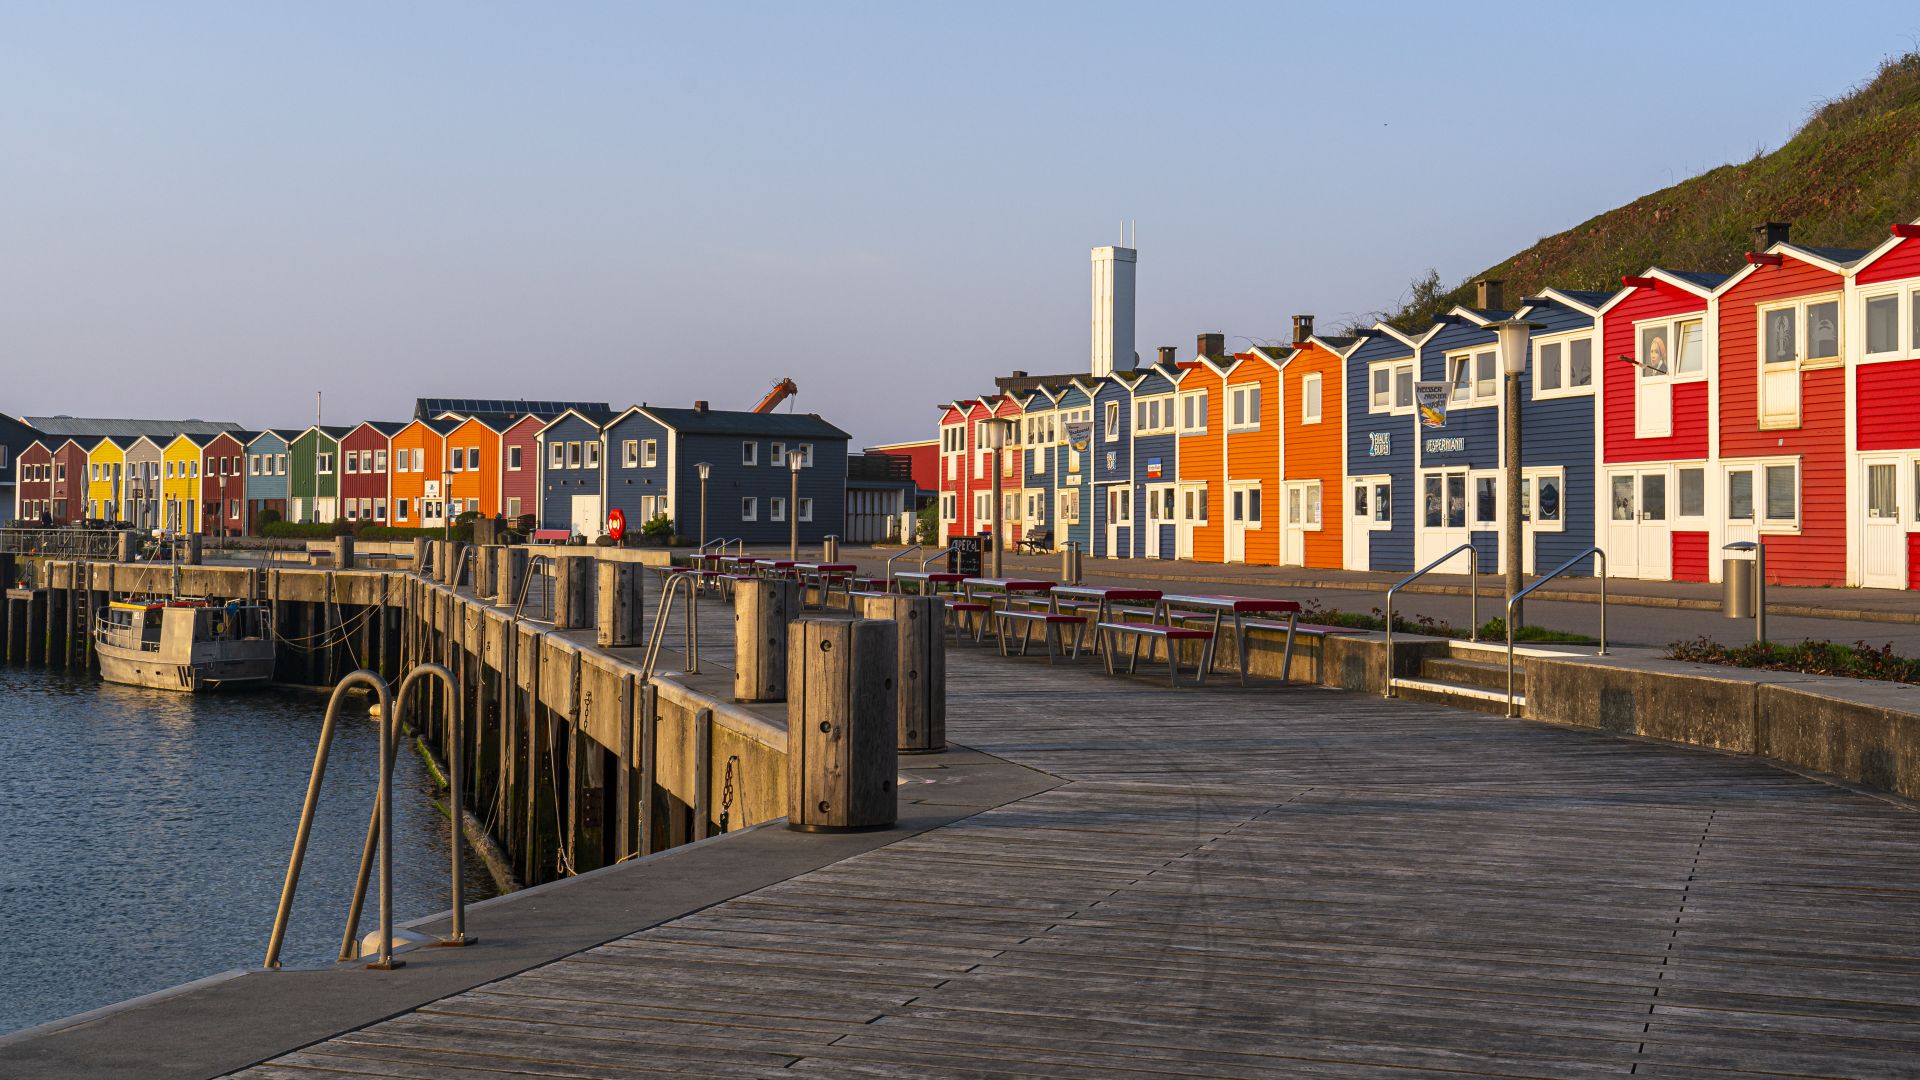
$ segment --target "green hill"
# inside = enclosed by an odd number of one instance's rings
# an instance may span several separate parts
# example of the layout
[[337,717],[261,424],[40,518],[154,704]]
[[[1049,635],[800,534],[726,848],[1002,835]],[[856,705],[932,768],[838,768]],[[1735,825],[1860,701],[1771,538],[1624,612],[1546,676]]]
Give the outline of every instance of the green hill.
[[1885,61],[1873,80],[1818,109],[1786,145],[1741,164],[1725,165],[1602,214],[1564,232],[1549,237],[1446,292],[1433,271],[1413,283],[1406,305],[1388,317],[1396,327],[1418,331],[1455,303],[1472,302],[1471,280],[1488,276],[1506,280],[1506,297],[1516,298],[1547,286],[1574,289],[1617,289],[1620,277],[1656,265],[1679,269],[1731,272],[1743,265],[1755,225],[1765,221],[1791,221],[1793,242],[1813,246],[1867,248],[1887,239],[1889,222],[1920,218],[1920,53],[1910,53]]

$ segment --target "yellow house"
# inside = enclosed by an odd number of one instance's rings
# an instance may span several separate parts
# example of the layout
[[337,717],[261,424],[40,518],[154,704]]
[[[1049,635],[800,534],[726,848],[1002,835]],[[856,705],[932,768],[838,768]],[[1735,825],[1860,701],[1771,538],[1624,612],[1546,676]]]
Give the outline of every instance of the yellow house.
[[177,436],[164,447],[162,462],[161,501],[160,525],[163,529],[182,534],[200,531],[201,484],[200,469],[205,444],[209,437],[182,434]]
[[125,441],[112,437],[102,437],[88,451],[86,499],[86,517],[113,521],[122,520],[123,486],[125,471]]

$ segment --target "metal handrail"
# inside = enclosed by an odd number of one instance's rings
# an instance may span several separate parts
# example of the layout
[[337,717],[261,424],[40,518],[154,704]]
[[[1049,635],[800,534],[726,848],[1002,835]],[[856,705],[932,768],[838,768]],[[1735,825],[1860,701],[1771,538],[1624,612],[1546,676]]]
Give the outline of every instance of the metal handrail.
[[[520,618],[537,567],[544,562],[550,567],[554,566],[556,556],[534,553],[529,558],[527,569],[520,585],[520,594],[516,601],[512,615],[512,619],[517,622]],[[551,621],[552,590],[549,586],[545,591],[547,621]]]
[[1393,642],[1393,630],[1394,626],[1393,605],[1394,594],[1400,589],[1439,567],[1464,550],[1473,554],[1470,563],[1470,625],[1469,642],[1477,641],[1478,628],[1477,601],[1478,552],[1472,543],[1463,543],[1387,589],[1385,608],[1385,637],[1387,666],[1384,697],[1393,698],[1394,659]]
[[685,588],[688,608],[683,620],[686,636],[686,654],[688,661],[689,674],[699,674],[698,659],[697,628],[698,595],[693,587],[696,577],[688,572],[670,576],[666,579],[644,655],[641,683],[645,684],[653,674],[664,639],[675,597]]
[[1595,545],[1584,550],[1548,574],[1508,598],[1505,619],[1507,659],[1507,717],[1517,717],[1515,705],[1515,672],[1514,617],[1516,606],[1530,593],[1563,574],[1588,557],[1593,556],[1596,560],[1600,590],[1599,627],[1599,656],[1606,656],[1606,553]]
[[936,559],[951,553],[956,550],[956,545],[950,545],[920,560],[919,570],[924,571],[929,564]]
[[887,559],[885,565],[885,575],[886,591],[891,592],[892,588],[894,571],[894,564],[898,559],[903,558],[914,552],[923,550],[922,544],[914,543]]
[[[342,678],[334,689],[325,714],[296,837],[263,966],[268,969],[279,969],[279,958],[305,854],[341,703],[352,686],[360,683],[375,690],[383,724],[391,723],[392,701],[388,683],[374,671],[359,669]],[[397,966],[392,960],[391,889],[391,776],[394,747],[392,739],[383,733],[380,751],[380,783],[375,810],[381,852],[381,955],[378,963],[370,966],[386,969]]]
[[[451,872],[452,934],[435,943],[444,946],[463,946],[475,942],[464,932],[462,799],[463,771],[462,766],[461,725],[455,717],[446,717],[443,723],[448,734],[449,800],[452,839],[450,860]],[[448,702],[459,692],[450,670],[438,663],[421,663],[409,671],[394,693],[395,716],[386,731],[392,743],[384,759],[389,775],[383,776],[383,790],[390,785],[390,771],[401,732],[407,730],[406,717],[410,691],[418,680],[429,675],[439,679]],[[366,889],[377,846],[380,818],[378,809],[370,821],[338,959],[353,959]],[[383,886],[383,927],[390,927],[389,899]],[[390,854],[380,847],[383,875],[390,875]],[[391,939],[390,929],[383,931],[383,938]]]

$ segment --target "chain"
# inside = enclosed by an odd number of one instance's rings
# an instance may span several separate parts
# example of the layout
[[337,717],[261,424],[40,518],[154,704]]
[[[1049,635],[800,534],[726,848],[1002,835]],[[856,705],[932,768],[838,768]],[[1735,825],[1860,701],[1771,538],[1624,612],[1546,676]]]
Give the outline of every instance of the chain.
[[728,830],[731,806],[734,798],[734,779],[735,767],[739,759],[736,755],[730,755],[726,762],[718,823],[720,833],[725,834]]

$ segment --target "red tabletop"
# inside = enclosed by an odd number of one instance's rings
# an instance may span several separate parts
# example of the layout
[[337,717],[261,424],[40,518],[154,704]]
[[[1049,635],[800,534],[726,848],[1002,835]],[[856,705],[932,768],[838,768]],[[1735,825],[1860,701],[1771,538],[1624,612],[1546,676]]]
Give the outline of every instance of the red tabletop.
[[845,563],[798,563],[798,569],[814,572],[852,572],[858,569],[857,564]]
[[1102,600],[1127,602],[1154,601],[1162,599],[1162,590],[1134,587],[1070,586],[1056,586],[1053,591],[1056,595],[1070,599]]
[[1041,580],[972,577],[963,580],[966,585],[1000,590],[1011,593],[1016,592],[1046,592],[1055,587],[1056,582]]
[[1279,599],[1232,596],[1210,596],[1170,595],[1162,598],[1167,605],[1237,613],[1296,613],[1302,609],[1298,602]]

